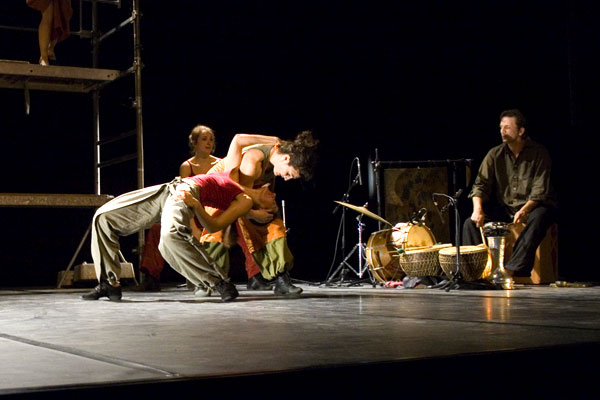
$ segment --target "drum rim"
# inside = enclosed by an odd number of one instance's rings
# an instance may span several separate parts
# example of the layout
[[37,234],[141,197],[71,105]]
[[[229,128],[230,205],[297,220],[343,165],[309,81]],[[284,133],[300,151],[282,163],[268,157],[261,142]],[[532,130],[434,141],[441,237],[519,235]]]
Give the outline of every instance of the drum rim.
[[[473,253],[473,254],[481,252],[486,252],[489,250],[485,247],[474,245],[466,245],[464,246],[460,246],[460,253],[463,254]],[[447,247],[439,249],[440,255],[451,256],[456,256],[456,245],[451,247]]]

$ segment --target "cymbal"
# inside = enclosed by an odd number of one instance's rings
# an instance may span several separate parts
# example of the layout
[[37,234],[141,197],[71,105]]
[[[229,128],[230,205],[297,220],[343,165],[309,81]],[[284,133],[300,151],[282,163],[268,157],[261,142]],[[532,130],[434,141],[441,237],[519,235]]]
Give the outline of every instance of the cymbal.
[[383,218],[365,208],[365,207],[356,206],[351,204],[339,201],[334,201],[337,203],[370,217],[393,227],[393,225],[389,222]]

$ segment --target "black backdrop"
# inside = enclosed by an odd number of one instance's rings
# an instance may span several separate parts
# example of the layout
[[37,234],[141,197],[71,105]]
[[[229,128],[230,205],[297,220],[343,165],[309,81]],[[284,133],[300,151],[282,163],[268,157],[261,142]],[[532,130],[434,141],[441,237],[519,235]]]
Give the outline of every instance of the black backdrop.
[[[351,171],[352,159],[360,157],[363,169],[377,148],[382,160],[474,159],[476,168],[489,148],[499,143],[498,114],[506,108],[519,108],[529,117],[529,135],[549,148],[554,161],[555,182],[561,201],[560,256],[561,274],[568,279],[597,279],[598,273],[593,265],[594,201],[589,189],[594,187],[597,133],[593,126],[596,108],[598,34],[590,2],[548,1],[508,1],[347,2],[202,2],[181,0],[174,2],[142,2],[143,92],[146,185],[170,180],[187,154],[186,134],[198,122],[213,127],[217,134],[217,155],[224,155],[230,138],[237,132],[264,133],[291,139],[299,130],[312,129],[322,144],[317,174],[313,182],[277,182],[278,199],[285,199],[290,246],[297,259],[293,277],[323,281],[335,260],[339,214],[333,214],[334,200],[340,200],[356,170]],[[25,115],[22,91],[0,90],[1,192],[93,193],[91,119],[90,95],[31,92],[31,115]],[[91,218],[91,210],[1,208],[0,285],[54,284],[57,271],[65,268]],[[134,84],[125,80],[109,87],[102,95],[102,129],[108,135],[133,128],[134,120],[129,108]],[[0,58],[37,61],[36,33],[0,30]],[[131,65],[131,35],[127,28],[101,46],[101,68],[125,68]],[[73,36],[56,47],[61,65],[90,65],[90,42]],[[40,15],[17,0],[0,4],[0,24],[36,27]],[[117,194],[135,188],[135,162],[105,172],[103,192]],[[100,4],[101,27],[105,30],[128,16],[127,0],[122,10]],[[366,185],[353,188],[348,201],[361,206],[369,198]],[[355,242],[354,213],[348,213],[347,241]],[[461,217],[471,212],[468,199],[462,198]],[[368,220],[366,236],[376,229],[376,222]],[[90,261],[87,244],[80,258]],[[131,249],[125,249],[125,255],[132,259]]]

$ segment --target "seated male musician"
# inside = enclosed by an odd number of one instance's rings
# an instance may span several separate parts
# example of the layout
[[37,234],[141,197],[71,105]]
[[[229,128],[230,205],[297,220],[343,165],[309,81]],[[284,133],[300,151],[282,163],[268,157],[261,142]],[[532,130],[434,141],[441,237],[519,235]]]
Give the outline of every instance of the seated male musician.
[[525,227],[515,243],[512,256],[504,266],[508,276],[530,276],[534,263],[536,250],[543,239],[548,228],[556,221],[557,205],[551,182],[551,160],[547,150],[527,136],[525,126],[525,118],[519,110],[507,110],[500,114],[500,132],[503,143],[491,149],[483,160],[469,197],[473,200],[473,213],[464,223],[462,240],[464,245],[476,245],[482,242],[480,230],[486,222],[501,222],[524,223]]

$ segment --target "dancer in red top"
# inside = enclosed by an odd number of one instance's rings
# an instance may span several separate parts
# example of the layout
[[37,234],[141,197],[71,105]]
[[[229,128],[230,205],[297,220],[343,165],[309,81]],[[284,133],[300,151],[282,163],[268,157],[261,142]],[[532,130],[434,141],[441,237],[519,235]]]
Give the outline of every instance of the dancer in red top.
[[[210,127],[203,125],[196,125],[189,134],[188,141],[190,150],[193,155],[181,164],[179,170],[179,177],[184,178],[200,174],[204,174],[221,159],[212,155],[215,149],[215,136],[214,132]],[[149,291],[153,292],[160,291],[160,276],[164,267],[165,261],[158,249],[158,245],[160,241],[160,224],[155,224],[146,231],[144,247],[140,264],[141,283],[133,290],[146,292]],[[193,224],[192,231],[196,229],[196,224]],[[199,233],[195,235],[199,238]]]
[[[274,196],[264,188],[256,190],[247,188],[243,189],[235,181],[239,179],[237,167],[229,172],[213,176],[201,175],[186,179],[177,178],[171,182],[123,194],[102,206],[94,215],[92,226],[92,254],[99,283],[92,292],[81,296],[86,300],[96,300],[105,296],[112,300],[120,300],[122,295],[120,284],[119,237],[132,234],[161,221],[161,232],[159,250],[169,265],[195,285],[206,285],[220,294],[223,301],[229,301],[239,296],[236,288],[207,254],[192,233],[189,222],[195,217],[209,233],[222,230],[255,207],[271,210],[277,209]],[[239,165],[242,147],[265,141],[278,144],[279,138],[259,135],[241,135],[237,134],[231,144],[225,163],[226,167]],[[204,209],[204,205],[223,210],[212,217]]]

